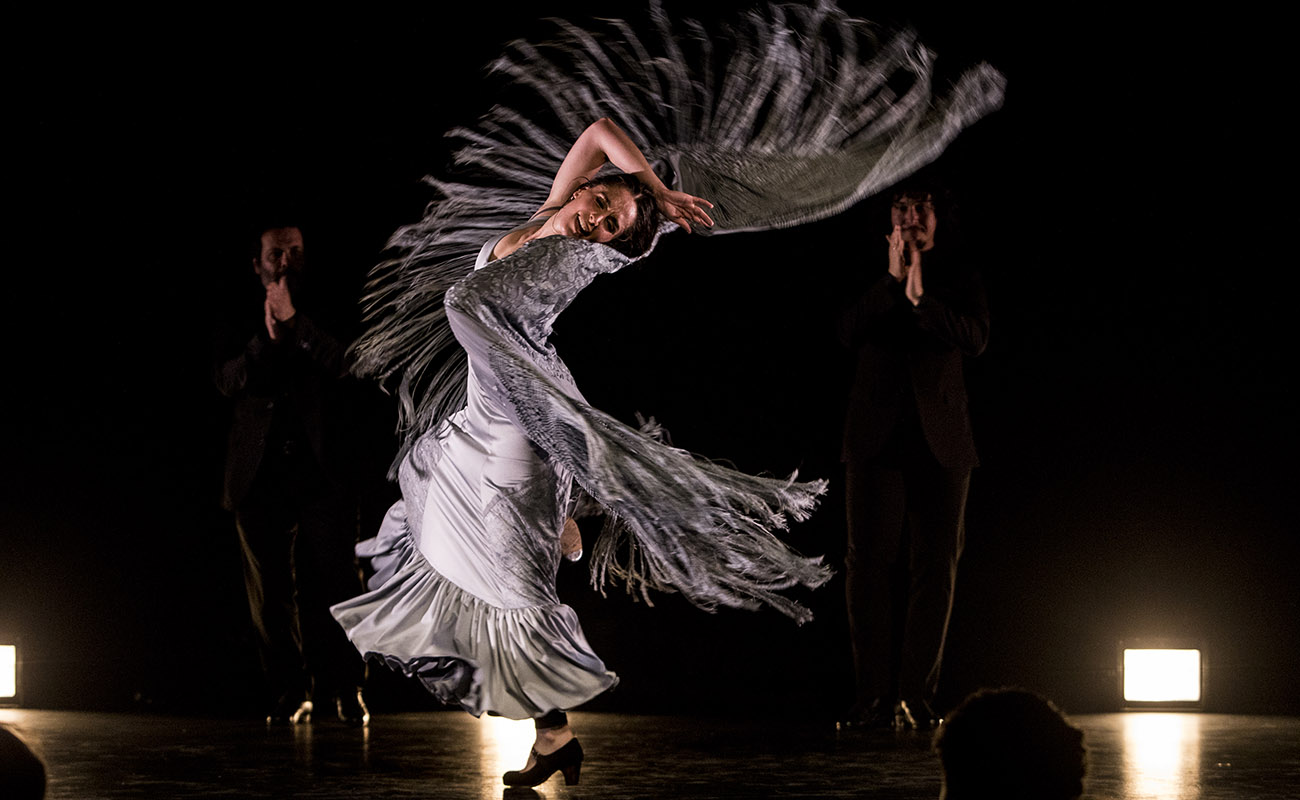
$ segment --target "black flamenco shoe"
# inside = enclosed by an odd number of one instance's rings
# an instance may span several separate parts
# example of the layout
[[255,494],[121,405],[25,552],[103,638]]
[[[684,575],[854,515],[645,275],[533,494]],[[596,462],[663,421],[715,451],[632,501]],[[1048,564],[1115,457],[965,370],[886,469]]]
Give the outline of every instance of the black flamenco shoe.
[[517,787],[535,787],[546,781],[557,771],[562,772],[566,785],[575,785],[579,783],[580,770],[584,755],[581,746],[576,737],[551,754],[545,755],[538,753],[535,748],[530,752],[535,763],[530,769],[519,771],[508,771],[503,776],[503,781],[506,786]]

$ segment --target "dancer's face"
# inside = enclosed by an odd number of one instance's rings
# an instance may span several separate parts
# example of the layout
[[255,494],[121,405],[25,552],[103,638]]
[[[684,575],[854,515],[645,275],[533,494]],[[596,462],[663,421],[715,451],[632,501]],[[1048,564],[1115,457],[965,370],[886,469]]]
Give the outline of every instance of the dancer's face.
[[927,194],[907,194],[896,198],[891,206],[891,227],[896,226],[900,228],[904,242],[920,250],[926,250],[933,246],[937,219],[931,195]]
[[635,224],[638,212],[637,205],[631,193],[626,187],[616,185],[597,185],[580,189],[573,196],[554,216],[554,224],[557,231],[563,235],[597,242],[606,243],[619,237]]
[[254,262],[254,270],[264,285],[273,283],[286,274],[301,272],[304,262],[304,246],[301,231],[295,227],[270,229],[262,234],[260,255]]

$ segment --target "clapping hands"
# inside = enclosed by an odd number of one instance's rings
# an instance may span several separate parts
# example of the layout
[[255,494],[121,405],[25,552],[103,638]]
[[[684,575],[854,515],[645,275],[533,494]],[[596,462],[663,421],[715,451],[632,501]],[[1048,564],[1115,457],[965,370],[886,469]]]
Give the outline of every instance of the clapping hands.
[[890,235],[886,237],[889,247],[889,273],[896,281],[905,282],[905,295],[914,306],[918,305],[924,293],[921,262],[921,251],[914,246],[908,246],[903,239],[901,226],[896,225]]
[[270,338],[274,341],[279,339],[284,326],[292,320],[296,313],[287,281],[287,276],[283,275],[276,280],[265,284],[266,297],[264,303],[264,315],[266,327]]

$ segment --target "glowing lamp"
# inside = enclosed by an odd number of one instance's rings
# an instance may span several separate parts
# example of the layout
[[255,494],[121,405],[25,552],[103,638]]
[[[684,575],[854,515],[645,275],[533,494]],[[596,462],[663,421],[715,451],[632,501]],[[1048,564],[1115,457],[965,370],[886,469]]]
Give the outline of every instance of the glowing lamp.
[[18,701],[18,649],[16,644],[2,643],[0,647],[0,705],[16,705]]
[[1205,668],[1203,647],[1185,642],[1120,642],[1120,676],[1123,702],[1126,708],[1183,709],[1198,709],[1203,705]]

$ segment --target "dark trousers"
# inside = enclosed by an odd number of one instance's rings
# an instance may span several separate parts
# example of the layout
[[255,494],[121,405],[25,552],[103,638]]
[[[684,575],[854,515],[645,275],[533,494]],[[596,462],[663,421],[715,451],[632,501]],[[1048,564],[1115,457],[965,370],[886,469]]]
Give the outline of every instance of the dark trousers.
[[363,685],[364,663],[328,610],[331,605],[359,594],[361,586],[353,549],[356,541],[356,509],[348,495],[324,477],[312,458],[288,447],[268,453],[248,494],[235,513],[241,544],[245,583],[265,674],[273,698],[314,698],[321,701]]
[[943,468],[929,452],[912,448],[906,456],[889,463],[848,464],[846,471],[847,530],[846,591],[859,703],[864,707],[876,699],[932,700],[936,693],[956,579],[958,560],[964,545],[964,515],[971,470]]

